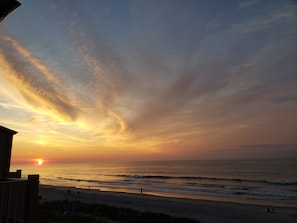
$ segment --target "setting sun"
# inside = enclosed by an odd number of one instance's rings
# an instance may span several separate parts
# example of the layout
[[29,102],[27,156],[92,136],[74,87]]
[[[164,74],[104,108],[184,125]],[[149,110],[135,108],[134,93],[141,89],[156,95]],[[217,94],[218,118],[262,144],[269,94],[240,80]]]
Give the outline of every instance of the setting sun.
[[42,164],[43,166],[44,160],[39,158],[40,159],[37,159],[35,160],[37,165],[41,166]]

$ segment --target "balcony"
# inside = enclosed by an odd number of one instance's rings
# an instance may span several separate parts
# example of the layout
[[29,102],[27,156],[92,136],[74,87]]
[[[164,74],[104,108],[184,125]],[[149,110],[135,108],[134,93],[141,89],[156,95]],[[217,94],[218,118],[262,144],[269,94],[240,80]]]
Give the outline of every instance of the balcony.
[[28,180],[12,179],[0,179],[0,223],[33,223],[37,222],[38,216],[37,217],[38,209],[38,193],[39,179],[39,175],[29,175]]
[[25,222],[25,209],[27,201],[27,191],[28,181],[26,180],[7,179],[3,179],[1,180],[0,181],[0,223],[12,222],[13,223],[21,223]]

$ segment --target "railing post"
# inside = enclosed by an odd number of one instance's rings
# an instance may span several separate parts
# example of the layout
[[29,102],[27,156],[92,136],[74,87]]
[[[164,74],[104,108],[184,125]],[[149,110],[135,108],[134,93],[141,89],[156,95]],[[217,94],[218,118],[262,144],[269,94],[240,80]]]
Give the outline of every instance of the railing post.
[[38,197],[39,179],[39,175],[28,175],[28,179],[27,196],[27,207],[25,219],[25,223],[38,223],[38,217],[39,219],[38,212]]
[[16,178],[21,178],[22,174],[22,170],[20,169],[19,168],[16,172]]

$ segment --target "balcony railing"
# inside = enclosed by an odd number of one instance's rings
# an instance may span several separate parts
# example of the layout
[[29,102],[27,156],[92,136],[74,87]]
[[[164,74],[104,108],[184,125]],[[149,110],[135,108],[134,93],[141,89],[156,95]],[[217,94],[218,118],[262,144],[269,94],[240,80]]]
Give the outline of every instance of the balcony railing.
[[28,180],[12,179],[0,179],[0,223],[38,223],[38,195],[39,179],[39,175],[29,175]]
[[7,179],[3,180],[0,180],[0,223],[24,223],[25,221],[25,210],[27,190],[28,181],[26,180],[22,180]]

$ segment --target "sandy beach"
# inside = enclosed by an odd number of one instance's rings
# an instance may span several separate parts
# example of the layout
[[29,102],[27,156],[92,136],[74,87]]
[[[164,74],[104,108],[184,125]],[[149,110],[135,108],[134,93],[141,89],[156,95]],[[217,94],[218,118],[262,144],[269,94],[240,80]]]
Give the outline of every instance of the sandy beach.
[[[76,188],[40,185],[39,194],[41,197],[40,202],[60,200],[78,200],[87,203],[104,204],[112,206],[129,208],[141,211],[147,211],[172,215],[172,216],[185,217],[199,220],[205,223],[224,222],[232,223],[237,222],[243,223],[252,222],[256,223],[275,222],[293,223],[297,222],[297,207],[271,207],[260,205],[241,204],[228,202],[214,201],[161,197],[143,194],[135,194],[115,192],[106,192],[95,190],[89,190],[79,189],[79,194]],[[268,208],[274,208],[274,212],[268,212]]]

